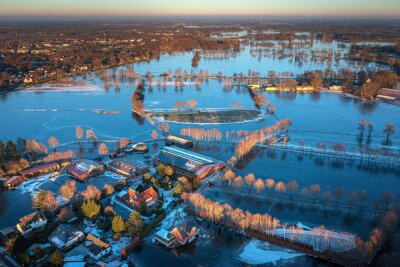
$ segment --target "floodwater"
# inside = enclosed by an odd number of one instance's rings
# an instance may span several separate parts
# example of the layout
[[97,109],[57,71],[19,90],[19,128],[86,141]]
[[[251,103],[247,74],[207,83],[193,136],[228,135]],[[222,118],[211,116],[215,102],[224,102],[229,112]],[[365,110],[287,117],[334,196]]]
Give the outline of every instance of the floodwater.
[[[84,90],[40,90],[48,85],[43,85],[38,88],[18,91],[0,96],[0,119],[3,126],[0,132],[0,139],[4,142],[10,139],[14,140],[18,138],[35,139],[46,143],[49,136],[54,136],[62,143],[74,141],[75,127],[79,125],[85,130],[92,129],[100,140],[109,140],[127,137],[135,141],[149,140],[154,127],[148,121],[139,119],[131,113],[130,97],[136,86],[128,85],[123,81],[118,88],[105,89],[100,78],[96,75],[86,78],[91,87]],[[269,102],[276,106],[276,115],[279,119],[290,118],[293,123],[289,131],[291,144],[298,144],[302,139],[306,146],[314,147],[318,141],[324,141],[329,144],[336,143],[345,143],[348,150],[359,147],[357,125],[362,118],[374,123],[371,146],[379,147],[384,136],[383,130],[386,123],[391,122],[400,127],[399,107],[380,102],[363,101],[337,94],[326,93],[304,94],[266,93]],[[315,164],[314,159],[306,156],[301,160],[294,154],[289,153],[283,157],[282,152],[274,156],[263,154],[256,157],[249,163],[237,170],[242,175],[252,172],[258,177],[265,178],[270,177],[287,182],[291,180],[297,180],[300,186],[307,186],[317,183],[321,185],[322,192],[342,186],[348,192],[353,191],[366,190],[371,199],[389,191],[400,192],[399,174],[388,171],[366,170],[354,164],[345,164],[339,168],[327,162],[323,166]],[[137,261],[139,266],[151,266],[175,264],[180,266],[204,264],[204,266],[221,266],[244,265],[235,258],[249,241],[214,237],[217,239],[195,249],[196,253],[181,257],[160,248],[147,239],[141,250],[134,253],[133,258]],[[144,104],[146,108],[174,108],[175,101],[197,100],[199,108],[230,108],[233,102],[240,102],[244,108],[255,108],[245,87],[225,91],[221,82],[210,80],[208,84],[203,84],[200,91],[193,86],[186,86],[182,89],[169,86],[165,88],[146,88]],[[220,60],[211,60],[201,59],[196,71],[208,69],[212,74],[220,71],[229,76],[252,69],[264,75],[270,70],[301,73],[306,70],[325,69],[329,63],[308,62],[299,64],[288,59],[251,57],[249,46],[245,49],[232,58]],[[324,217],[317,212],[306,212],[285,209],[281,210],[275,208],[271,211],[280,219],[293,223],[297,221],[313,226],[322,224],[345,231],[357,231],[363,237],[369,228],[367,221],[360,228],[342,218],[334,218],[330,215]],[[19,218],[32,211],[30,194],[18,188],[14,191],[0,191],[0,228],[17,223]],[[143,75],[147,70],[156,75],[180,67],[190,72],[193,53],[162,55],[159,59],[133,65],[135,71]],[[238,130],[253,131],[274,124],[276,117],[267,116],[260,120],[229,124],[195,125],[176,123],[170,123],[170,132],[178,134],[183,127],[219,128],[225,137],[225,131]],[[307,257],[297,257],[294,262],[285,262],[281,265],[306,266],[318,266],[322,263]],[[223,152],[226,147],[222,145],[215,151],[205,148],[199,149],[204,153],[224,159],[231,157],[231,151]],[[259,212],[267,212],[267,206],[262,205],[258,207],[247,201],[233,204]],[[341,60],[330,67],[336,70],[344,65],[358,70],[361,66]],[[337,44],[316,43],[313,45],[320,49],[337,49]],[[400,147],[400,130],[392,138],[392,146],[396,148]],[[44,183],[44,187],[56,191],[58,187],[53,183]],[[97,114],[96,110],[118,111],[115,114]],[[221,202],[230,198],[219,195],[213,195]],[[376,68],[376,65],[366,67]],[[84,80],[81,76],[77,80]]]

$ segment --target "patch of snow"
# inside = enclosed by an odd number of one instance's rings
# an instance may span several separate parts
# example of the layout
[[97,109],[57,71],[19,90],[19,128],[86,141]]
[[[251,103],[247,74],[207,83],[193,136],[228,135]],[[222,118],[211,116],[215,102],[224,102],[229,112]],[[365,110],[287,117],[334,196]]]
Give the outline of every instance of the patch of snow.
[[120,256],[121,254],[122,249],[124,248],[130,243],[131,239],[128,237],[122,237],[117,240],[115,240],[111,238],[110,237],[107,241],[111,246],[112,253],[115,255]]
[[87,264],[84,262],[67,262],[62,266],[67,267],[83,267]]
[[250,264],[258,265],[262,264],[271,263],[275,264],[277,262],[281,260],[286,260],[294,258],[300,256],[305,255],[289,249],[282,248],[271,244],[267,242],[259,241],[261,240],[252,239],[243,249],[239,255],[239,259],[245,263]]
[[102,235],[102,231],[98,229],[97,229],[95,225],[91,225],[89,221],[85,220],[84,219],[84,223],[86,227],[85,226],[84,232],[89,234],[89,233],[95,236],[100,238]]
[[116,180],[122,180],[126,178],[125,176],[109,171],[105,171],[104,174],[104,176],[112,178]]
[[298,227],[300,227],[304,230],[310,230],[314,229],[310,227],[301,223],[302,222],[300,222],[295,225]]
[[32,178],[18,186],[18,189],[21,190],[22,193],[30,193],[32,197],[36,195],[37,191],[39,191],[41,186],[42,185],[50,180],[50,176],[54,173],[51,173],[46,175],[35,178]]
[[163,221],[161,223],[156,229],[168,229],[173,225],[176,214],[178,213],[183,220],[185,220],[187,216],[186,212],[183,211],[183,206],[179,206],[179,207],[169,212],[167,212],[167,214]]

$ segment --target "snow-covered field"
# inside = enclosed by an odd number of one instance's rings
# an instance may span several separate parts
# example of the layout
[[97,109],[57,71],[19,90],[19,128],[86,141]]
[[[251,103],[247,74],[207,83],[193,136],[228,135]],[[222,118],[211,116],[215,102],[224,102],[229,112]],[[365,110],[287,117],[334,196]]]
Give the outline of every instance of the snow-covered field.
[[70,84],[45,84],[29,88],[22,92],[29,92],[48,91],[69,92],[74,92],[89,91],[93,92],[98,91],[104,91],[100,86],[91,84],[83,83],[75,83],[75,85],[72,81]]
[[247,264],[258,265],[270,263],[276,264],[275,263],[281,260],[288,260],[300,256],[305,255],[289,249],[282,248],[260,240],[252,239],[249,243],[245,245],[245,246],[241,252],[238,256],[239,260]]

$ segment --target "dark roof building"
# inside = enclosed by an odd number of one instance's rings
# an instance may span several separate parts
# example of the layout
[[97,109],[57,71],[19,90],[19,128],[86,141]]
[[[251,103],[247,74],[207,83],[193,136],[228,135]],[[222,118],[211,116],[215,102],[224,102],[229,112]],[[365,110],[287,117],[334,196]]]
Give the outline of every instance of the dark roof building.
[[10,179],[6,180],[6,182],[4,184],[5,187],[15,187],[22,183],[22,182],[26,180],[23,176],[12,176]]
[[84,239],[84,234],[73,226],[64,224],[60,224],[53,232],[49,237],[49,241],[56,247],[63,250],[71,248],[73,246]]
[[158,193],[151,187],[147,189],[140,193],[133,189],[129,189],[128,192],[121,192],[120,198],[124,201],[123,202],[130,206],[135,208],[139,208],[143,205],[146,205],[147,208],[153,208],[157,205],[158,201]]
[[181,148],[174,146],[167,146],[157,153],[152,162],[156,165],[165,164],[171,166],[174,170],[174,171],[187,177],[203,179],[208,175],[219,170],[223,168],[225,164],[224,162],[205,155]]
[[165,140],[165,144],[169,146],[173,145],[184,148],[189,148],[193,147],[193,141],[189,139],[184,138],[177,136],[172,135],[168,135]]
[[20,175],[26,177],[42,175],[52,172],[59,169],[60,167],[61,166],[57,163],[52,163],[44,165],[43,165],[27,169],[20,172]]
[[140,161],[129,161],[125,160],[123,161],[120,159],[115,159],[108,163],[107,164],[107,168],[112,171],[129,177],[134,177],[142,174],[149,171],[149,167],[144,163]]
[[19,232],[23,235],[26,235],[32,232],[33,230],[40,229],[44,228],[47,224],[48,221],[46,216],[43,214],[36,211],[21,218],[20,219],[20,223],[17,224],[17,228]]
[[90,257],[91,257],[97,260],[101,258],[103,256],[107,254],[111,251],[111,247],[110,244],[106,243],[98,238],[91,234],[88,234],[86,238],[85,244],[85,248]]
[[133,145],[132,146],[132,151],[136,153],[141,153],[143,154],[148,152],[148,146],[144,143],[138,143]]
[[15,232],[15,228],[9,226],[9,227],[4,228],[0,230],[0,238],[6,237],[4,238],[6,238],[14,234]]
[[191,243],[196,237],[198,233],[197,225],[193,218],[189,218],[187,219],[183,219],[178,221],[174,221],[172,225],[168,228],[159,230],[155,235],[155,239],[160,243],[170,248],[173,247],[182,246]]
[[96,173],[102,172],[104,169],[104,165],[92,160],[82,160],[80,161],[67,167],[67,172],[76,179],[83,181],[85,180],[93,174]]

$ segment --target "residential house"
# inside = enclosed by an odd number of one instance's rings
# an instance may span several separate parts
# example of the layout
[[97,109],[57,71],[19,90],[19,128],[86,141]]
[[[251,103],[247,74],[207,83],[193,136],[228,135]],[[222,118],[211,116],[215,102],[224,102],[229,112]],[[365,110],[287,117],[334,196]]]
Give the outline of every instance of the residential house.
[[158,231],[155,235],[155,239],[160,243],[164,245],[169,248],[181,246],[191,243],[196,237],[198,233],[198,230],[196,226],[196,222],[191,218],[186,220],[174,221],[173,225],[167,229],[162,229]]
[[61,224],[53,231],[49,238],[49,241],[57,248],[63,250],[69,249],[84,239],[84,233],[80,231],[71,225]]
[[129,177],[135,177],[139,175],[141,175],[149,171],[150,170],[148,166],[144,163],[140,161],[129,161],[125,160],[123,161],[120,159],[115,159],[108,163],[107,164],[107,169],[108,169],[116,173]]
[[111,247],[110,244],[104,242],[98,238],[91,234],[88,234],[86,238],[85,245],[84,244],[87,254],[94,259],[98,260],[102,257],[107,254],[111,251]]
[[84,181],[91,176],[95,174],[101,173],[104,169],[104,165],[92,160],[82,160],[80,161],[67,167],[66,169],[69,174],[74,178],[80,181]]
[[36,211],[21,218],[20,219],[20,223],[17,224],[17,229],[23,236],[27,235],[33,231],[36,230],[42,229],[46,226],[48,222],[47,217],[43,214]]
[[129,189],[128,192],[120,196],[124,203],[130,206],[135,208],[139,208],[144,205],[148,208],[151,209],[156,207],[158,203],[158,193],[151,187],[147,189],[140,193],[133,189]]

